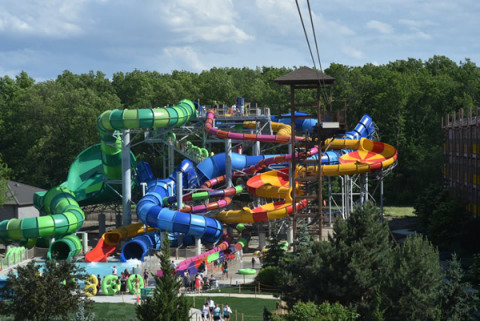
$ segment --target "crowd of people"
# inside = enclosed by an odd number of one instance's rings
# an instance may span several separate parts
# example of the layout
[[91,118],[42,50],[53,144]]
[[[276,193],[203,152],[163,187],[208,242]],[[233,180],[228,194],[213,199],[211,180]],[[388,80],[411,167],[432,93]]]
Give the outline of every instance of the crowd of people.
[[232,311],[228,304],[224,304],[223,311],[222,310],[217,303],[216,305],[213,299],[209,297],[205,303],[202,308],[202,321],[212,321],[221,320],[223,314],[223,320],[225,321],[229,321],[232,314]]

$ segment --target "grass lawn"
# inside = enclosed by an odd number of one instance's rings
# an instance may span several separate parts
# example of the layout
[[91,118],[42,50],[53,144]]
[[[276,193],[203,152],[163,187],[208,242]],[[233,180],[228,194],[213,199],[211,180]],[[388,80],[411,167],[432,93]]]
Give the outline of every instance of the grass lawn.
[[[263,320],[263,313],[264,307],[271,311],[275,310],[277,300],[268,299],[246,298],[239,298],[224,296],[226,297],[211,297],[221,308],[222,304],[228,303],[233,312],[233,316],[230,320],[235,321],[235,313],[237,312],[238,320],[251,321],[259,321]],[[95,303],[94,305],[93,312],[95,312],[95,320],[136,320],[135,308],[135,304],[117,303]],[[195,302],[195,307],[199,310],[208,298],[208,296],[186,297],[192,306]],[[242,313],[244,314],[242,319]]]
[[135,306],[134,304],[120,303],[95,303],[93,306],[93,311],[91,311],[95,313],[95,320],[136,320]]
[[[247,298],[240,298],[224,296],[225,297],[212,297],[215,303],[222,307],[222,304],[228,303],[233,312],[233,316],[231,318],[232,321],[238,320],[251,321],[263,321],[263,312],[265,307],[270,311],[276,310],[276,304],[277,300],[269,299]],[[206,302],[208,295],[201,297],[187,297],[193,305],[194,298],[195,300],[195,308],[200,309],[202,305]],[[241,317],[243,312],[243,318]]]
[[414,209],[413,207],[399,207],[391,206],[388,206],[384,207],[384,214],[398,218],[413,217],[417,216],[413,213]]

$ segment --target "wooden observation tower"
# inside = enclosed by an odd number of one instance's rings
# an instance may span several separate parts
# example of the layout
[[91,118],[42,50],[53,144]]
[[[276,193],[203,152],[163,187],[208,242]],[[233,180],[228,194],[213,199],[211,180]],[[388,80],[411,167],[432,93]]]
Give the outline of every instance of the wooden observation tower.
[[[328,147],[323,147],[325,139],[332,137],[337,134],[344,133],[346,129],[346,110],[342,106],[342,110],[332,110],[332,86],[336,79],[312,68],[302,67],[274,80],[277,84],[290,86],[291,100],[290,116],[282,116],[291,118],[291,140],[288,152],[300,155],[299,159],[293,156],[289,170],[290,186],[297,186],[292,189],[292,200],[294,205],[306,200],[307,205],[301,209],[297,210],[297,206],[293,206],[291,221],[293,232],[293,239],[296,239],[298,224],[309,224],[311,235],[322,237],[323,213],[321,157]],[[304,120],[316,118],[317,123],[309,133],[298,127]],[[319,149],[318,157],[305,157],[316,145]],[[297,136],[304,136],[304,140],[296,140]],[[297,112],[304,112],[309,115],[302,115]]]

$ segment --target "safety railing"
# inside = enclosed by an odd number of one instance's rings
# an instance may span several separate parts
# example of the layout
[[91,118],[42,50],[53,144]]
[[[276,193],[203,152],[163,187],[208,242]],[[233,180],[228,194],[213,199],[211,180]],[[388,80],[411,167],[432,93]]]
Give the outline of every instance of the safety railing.
[[4,257],[0,258],[0,271],[8,268],[15,265],[31,259],[34,257],[34,253],[33,249],[27,249],[24,247],[10,247],[12,248],[8,248],[6,252]]

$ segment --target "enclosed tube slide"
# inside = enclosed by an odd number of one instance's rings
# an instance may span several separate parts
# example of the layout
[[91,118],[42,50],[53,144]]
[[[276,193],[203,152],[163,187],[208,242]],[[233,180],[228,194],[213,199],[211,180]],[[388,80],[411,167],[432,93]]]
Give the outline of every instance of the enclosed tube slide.
[[183,172],[184,185],[187,188],[194,188],[201,185],[200,177],[196,173],[194,164],[188,160],[184,160],[167,179],[150,180],[147,184],[147,194],[137,203],[137,215],[141,221],[150,226],[155,227],[163,231],[183,233],[192,235],[209,243],[215,243],[220,239],[223,229],[221,223],[214,219],[199,215],[191,214],[169,209],[163,207],[163,199],[175,193],[175,178],[178,171]]
[[160,249],[161,245],[161,239],[159,233],[155,232],[150,233],[138,236],[133,239],[129,241],[123,246],[122,251],[120,257],[121,262],[125,262],[129,259],[135,258],[143,261],[145,256],[149,253],[149,249],[153,249],[155,250]]
[[3,220],[0,224],[0,242],[5,243],[15,241],[30,247],[34,246],[37,242],[44,238],[54,237],[59,239],[50,246],[49,257],[56,255],[61,258],[71,258],[72,255],[80,253],[81,249],[81,244],[76,236],[71,236],[65,242],[60,239],[77,231],[82,226],[85,219],[84,213],[77,202],[74,193],[66,188],[62,187],[56,187],[49,190],[44,197],[44,206],[45,210],[48,215],[44,216],[20,219]]
[[[364,137],[372,140],[375,131],[375,127],[370,115],[365,114],[360,121],[353,130],[346,132],[342,137],[355,140]],[[295,120],[295,127],[299,130],[305,132],[307,131],[311,133],[318,122],[318,120],[314,118],[301,118]],[[286,116],[288,117],[279,117],[274,115],[270,116],[272,121],[288,125],[291,126],[291,119],[289,116],[291,116],[291,113],[287,113],[280,116]],[[295,115],[303,116],[307,116],[309,113],[300,112],[296,112]],[[273,122],[272,127],[273,129]]]
[[109,232],[104,233],[98,242],[95,248],[93,249],[85,255],[85,262],[106,262],[108,256],[112,254],[115,250],[119,242],[124,239],[146,233],[152,232],[157,230],[151,227],[146,226],[142,223],[135,223],[129,225],[120,227]]

